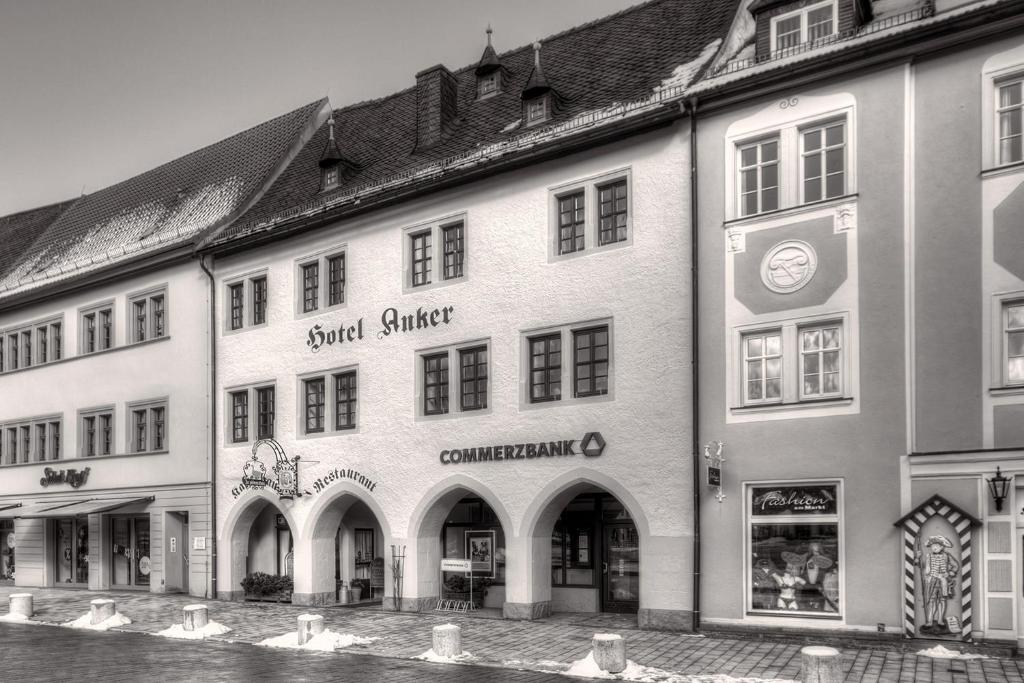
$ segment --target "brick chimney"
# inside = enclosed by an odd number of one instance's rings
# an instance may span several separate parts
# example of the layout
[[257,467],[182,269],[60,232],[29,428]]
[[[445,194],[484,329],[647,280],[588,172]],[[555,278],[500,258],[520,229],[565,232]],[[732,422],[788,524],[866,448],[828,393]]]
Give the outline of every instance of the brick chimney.
[[417,103],[417,149],[425,149],[433,146],[440,142],[447,128],[457,115],[457,78],[444,66],[440,64],[420,72],[416,75],[417,83],[416,89]]

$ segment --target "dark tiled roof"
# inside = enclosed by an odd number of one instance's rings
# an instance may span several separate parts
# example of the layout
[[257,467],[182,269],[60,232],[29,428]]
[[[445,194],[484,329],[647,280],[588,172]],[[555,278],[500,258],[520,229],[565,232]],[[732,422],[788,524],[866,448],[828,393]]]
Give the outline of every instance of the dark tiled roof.
[[6,273],[37,238],[73,204],[75,200],[61,202],[0,217],[0,274]]
[[[414,87],[384,98],[334,110],[336,134],[342,156],[358,165],[358,172],[347,177],[336,191],[321,196],[318,160],[327,143],[327,125],[322,126],[257,204],[216,238],[215,242],[227,241],[295,207],[361,187],[523,133],[522,127],[510,127],[521,118],[522,106],[520,95],[533,69],[533,48],[526,45],[501,55],[502,87],[499,95],[476,100],[475,63],[455,72],[458,83],[458,117],[442,141],[426,150],[416,150],[416,91]],[[548,84],[560,95],[554,125],[583,113],[649,95],[679,66],[691,62],[714,41],[726,37],[740,0],[655,0],[541,40],[543,68]]]
[[237,214],[285,160],[288,150],[299,141],[301,133],[313,123],[315,115],[325,107],[326,99],[302,107],[117,184],[78,199],[29,242],[18,245],[19,258],[5,258],[0,275],[0,296],[33,285],[40,285],[129,257],[179,244]]

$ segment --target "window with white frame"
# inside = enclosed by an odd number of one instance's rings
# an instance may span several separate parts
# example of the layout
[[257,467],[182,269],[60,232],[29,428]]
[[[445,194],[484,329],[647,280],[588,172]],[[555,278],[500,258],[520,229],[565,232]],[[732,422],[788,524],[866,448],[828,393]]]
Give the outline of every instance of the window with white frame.
[[850,353],[844,341],[846,314],[835,317],[798,321],[788,321],[781,325],[745,330],[740,333],[740,400],[742,406],[756,406],[766,404],[787,404],[849,398]]
[[111,455],[115,454],[114,435],[114,407],[106,407],[82,411],[80,415],[79,438],[79,451],[80,457],[90,457]]
[[1004,384],[1009,385],[1024,385],[1024,300],[1003,303],[1003,342],[1004,356],[1003,360],[1004,374]]
[[[559,326],[525,334],[523,353],[524,362],[523,375],[524,404],[532,404],[586,400],[610,395],[612,390],[612,328],[610,319],[593,322]],[[568,358],[564,355],[567,348],[572,355]]]
[[328,252],[304,258],[297,261],[296,278],[296,291],[297,295],[296,310],[298,315],[312,314],[344,305],[346,298],[346,251],[341,247]]
[[803,204],[841,196],[845,194],[846,163],[845,158],[846,145],[845,134],[845,121],[834,121],[801,129],[801,171]]
[[1022,142],[1024,134],[1024,89],[1024,81],[1019,77],[1013,80],[1005,81],[996,84],[996,122],[998,157],[998,164],[1002,165],[1024,161],[1024,146]]
[[805,43],[810,43],[831,37],[838,32],[836,8],[835,0],[829,0],[823,3],[812,4],[791,12],[772,17],[770,27],[772,50],[777,51],[791,49]]
[[468,414],[487,411],[490,405],[490,340],[476,340],[422,351],[417,354],[418,371],[417,382],[417,415],[422,416],[436,416]]
[[127,412],[129,419],[129,450],[133,453],[160,452],[168,450],[167,425],[167,400],[161,400],[129,404]]
[[591,251],[629,244],[632,239],[632,213],[631,176],[629,169],[617,171],[561,185],[550,189],[550,241],[549,253],[552,258],[575,256]]
[[224,330],[230,332],[266,325],[267,321],[268,297],[268,277],[265,271],[232,278],[224,282]]
[[841,493],[839,481],[818,482],[777,482],[746,485],[747,530],[746,534],[748,578],[746,600],[749,613],[779,616],[807,616],[840,618],[843,612],[841,566],[842,562]]
[[745,216],[779,209],[779,142],[778,137],[767,139],[744,145],[739,148],[739,174],[740,214]]
[[226,423],[226,440],[228,444],[246,444],[258,439],[274,438],[276,417],[276,389],[272,383],[259,383],[252,385],[233,388],[227,391],[225,407]]
[[166,300],[166,287],[151,292],[130,296],[128,300],[130,327],[130,343],[137,343],[164,337],[167,331]]
[[403,288],[405,292],[464,281],[467,276],[467,222],[464,214],[407,228],[403,231],[405,275]]
[[303,435],[316,435],[353,430],[357,427],[358,406],[357,383],[357,368],[345,368],[326,372],[313,373],[299,378],[299,393],[302,431]]
[[63,354],[62,345],[62,320],[58,318],[35,322],[16,329],[0,332],[0,372],[5,372],[61,360]]
[[851,179],[852,153],[848,115],[842,114],[789,125],[751,139],[735,141],[735,176],[736,207],[734,215],[741,218],[812,203],[844,197],[853,192]]
[[113,306],[112,301],[81,310],[79,318],[80,342],[80,353],[86,354],[113,348],[114,344],[114,327]]

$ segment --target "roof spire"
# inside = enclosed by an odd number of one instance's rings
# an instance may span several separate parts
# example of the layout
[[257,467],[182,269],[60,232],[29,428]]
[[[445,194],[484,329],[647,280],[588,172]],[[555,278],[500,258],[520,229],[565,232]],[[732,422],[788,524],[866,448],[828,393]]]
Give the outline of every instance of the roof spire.
[[487,39],[487,43],[475,70],[477,76],[484,76],[501,68],[501,63],[492,45],[492,36],[493,30],[489,23],[486,30]]
[[329,128],[329,141],[333,143],[335,140],[335,132],[334,128],[335,122],[333,116],[333,112],[328,120]]
[[541,43],[536,41],[533,45],[534,53],[534,66],[526,85],[523,90],[521,95],[522,99],[531,99],[551,91],[551,88],[546,79],[542,71],[540,57]]

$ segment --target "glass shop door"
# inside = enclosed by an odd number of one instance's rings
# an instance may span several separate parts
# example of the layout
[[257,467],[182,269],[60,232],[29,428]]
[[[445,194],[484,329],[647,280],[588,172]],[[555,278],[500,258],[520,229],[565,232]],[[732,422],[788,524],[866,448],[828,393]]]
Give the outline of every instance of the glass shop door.
[[610,524],[605,522],[603,538],[602,595],[603,611],[611,612],[634,613],[638,611],[639,601],[639,539],[637,530],[633,522]]
[[112,586],[123,588],[148,588],[150,584],[150,577],[152,566],[150,551],[150,521],[147,517],[115,517],[111,519]]

